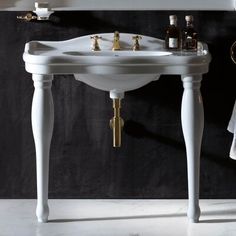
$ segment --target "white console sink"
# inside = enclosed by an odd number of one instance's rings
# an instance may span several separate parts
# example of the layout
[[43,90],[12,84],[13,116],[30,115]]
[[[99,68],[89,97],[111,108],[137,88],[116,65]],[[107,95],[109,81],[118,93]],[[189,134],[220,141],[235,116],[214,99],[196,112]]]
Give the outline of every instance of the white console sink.
[[[200,72],[198,65],[206,64],[210,59],[206,45],[202,43],[202,50],[196,53],[184,53],[180,51],[171,52],[164,49],[164,43],[162,40],[144,35],[140,41],[141,51],[132,51],[132,38],[136,34],[120,33],[120,41],[121,51],[112,51],[114,33],[106,33],[98,35],[102,37],[99,41],[101,51],[91,51],[91,35],[89,35],[65,41],[57,42],[47,42],[33,41],[26,44],[24,55],[24,59],[26,63],[26,71],[38,74],[74,74],[76,79],[98,89],[120,93],[139,88],[152,81],[158,79],[161,74],[203,73],[207,71],[207,68],[201,67]],[[187,69],[186,64],[190,64]]]
[[[37,169],[37,190],[38,196],[36,213],[39,222],[47,222],[49,213],[48,202],[48,177],[50,144],[53,130],[54,114],[53,98],[52,96],[51,87],[54,74],[74,74],[76,79],[81,81],[96,88],[110,92],[110,96],[113,100],[114,116],[112,120],[113,130],[117,129],[116,134],[121,132],[122,121],[119,114],[120,105],[119,104],[120,99],[124,97],[124,92],[141,87],[150,82],[158,79],[161,74],[174,74],[181,75],[184,89],[181,110],[181,119],[186,148],[188,172],[188,194],[189,198],[188,215],[190,222],[198,222],[200,216],[199,199],[199,175],[201,143],[204,123],[204,115],[200,89],[203,74],[208,72],[209,64],[211,59],[207,45],[203,43],[199,43],[199,49],[197,52],[167,51],[163,49],[164,42],[158,39],[146,36],[142,36],[140,51],[132,51],[132,38],[133,34],[120,33],[120,41],[121,51],[112,51],[113,39],[113,33],[99,34],[102,38],[99,42],[101,51],[92,52],[90,46],[90,35],[66,41],[57,42],[35,41],[26,44],[23,58],[24,58],[26,70],[32,74],[35,90],[32,105],[32,126],[36,149]],[[170,91],[166,91],[167,96],[171,96]]]

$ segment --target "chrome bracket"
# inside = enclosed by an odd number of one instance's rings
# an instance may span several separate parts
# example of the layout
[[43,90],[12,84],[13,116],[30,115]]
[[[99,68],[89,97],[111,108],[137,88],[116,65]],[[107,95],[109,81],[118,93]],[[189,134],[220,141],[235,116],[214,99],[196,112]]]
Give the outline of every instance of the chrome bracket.
[[49,20],[50,15],[55,12],[53,10],[52,12],[49,6],[49,3],[47,2],[35,2],[35,10],[33,11],[37,16],[37,20]]

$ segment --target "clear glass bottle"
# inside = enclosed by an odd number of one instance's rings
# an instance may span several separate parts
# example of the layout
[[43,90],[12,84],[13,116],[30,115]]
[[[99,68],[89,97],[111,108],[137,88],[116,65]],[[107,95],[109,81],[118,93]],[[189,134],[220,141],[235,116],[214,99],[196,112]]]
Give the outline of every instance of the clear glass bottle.
[[171,50],[176,50],[180,49],[181,41],[181,34],[180,30],[177,26],[177,16],[175,15],[170,15],[169,17],[170,21],[170,25],[167,27],[166,31],[165,44],[165,48]]
[[189,15],[185,16],[186,23],[186,27],[183,31],[182,42],[182,49],[185,50],[196,51],[197,49],[198,35],[195,29],[194,30],[193,21],[193,17],[192,15]]

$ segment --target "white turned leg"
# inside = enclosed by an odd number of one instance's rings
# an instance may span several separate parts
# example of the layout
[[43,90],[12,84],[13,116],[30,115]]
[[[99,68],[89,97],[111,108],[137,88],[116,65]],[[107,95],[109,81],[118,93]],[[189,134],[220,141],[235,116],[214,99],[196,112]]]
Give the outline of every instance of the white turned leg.
[[36,152],[37,178],[37,203],[36,214],[39,222],[47,222],[49,213],[48,202],[48,186],[49,164],[49,159],[50,145],[52,136],[54,117],[54,112],[53,101],[52,97],[51,88],[53,76],[51,75],[38,75],[34,74],[33,77],[34,85],[35,89],[33,97],[32,108],[32,126]]
[[186,147],[187,157],[188,179],[188,195],[189,199],[188,212],[188,217],[191,222],[198,222],[200,216],[199,197],[199,183],[200,161],[200,157],[201,145],[204,123],[204,113],[202,99],[200,89],[202,77],[201,75],[191,75],[187,76],[182,76],[184,91],[182,101],[181,117],[182,121],[182,126]]

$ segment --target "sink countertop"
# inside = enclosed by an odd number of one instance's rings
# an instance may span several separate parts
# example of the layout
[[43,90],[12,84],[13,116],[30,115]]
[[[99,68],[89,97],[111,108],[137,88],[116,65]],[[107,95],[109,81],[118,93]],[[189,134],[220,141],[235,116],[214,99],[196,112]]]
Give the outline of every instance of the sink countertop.
[[111,34],[107,33],[105,34],[99,34],[102,38],[99,42],[101,51],[91,51],[90,46],[90,35],[84,36],[69,40],[56,42],[50,41],[32,41],[26,44],[23,57],[26,63],[30,64],[51,65],[56,65],[60,64],[60,66],[69,64],[78,65],[112,65],[116,64],[123,65],[130,65],[130,66],[139,64],[148,66],[153,65],[186,65],[184,64],[193,65],[209,64],[211,59],[206,43],[200,43],[202,50],[197,52],[175,51],[169,51],[164,49],[164,41],[156,38],[146,36],[142,36],[142,39],[140,43],[141,47],[141,51],[131,51],[132,44],[132,40],[130,40],[131,34],[120,33],[121,42],[120,43],[122,50],[118,51],[111,51],[112,39]]

